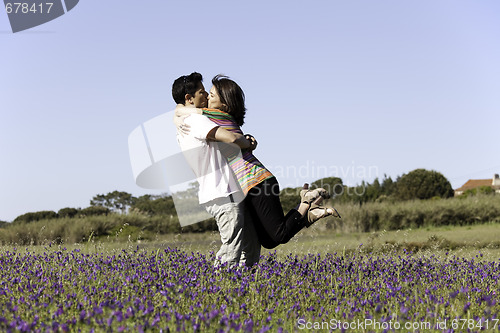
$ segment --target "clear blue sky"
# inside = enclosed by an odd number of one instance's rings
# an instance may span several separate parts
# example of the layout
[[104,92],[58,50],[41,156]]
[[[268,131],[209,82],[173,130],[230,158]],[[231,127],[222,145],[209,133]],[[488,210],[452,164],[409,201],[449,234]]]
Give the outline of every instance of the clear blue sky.
[[244,131],[253,134],[260,141],[256,156],[276,174],[283,188],[326,176],[340,176],[349,186],[386,175],[394,177],[418,168],[432,169],[443,173],[456,189],[469,179],[489,178],[500,171],[499,135],[500,119],[500,4],[497,0],[343,1],[120,1],[116,0],[96,1],[84,0],[64,16],[28,31],[12,34],[6,13],[0,10],[0,220],[8,221],[25,212],[87,206],[94,195],[119,190],[138,195],[161,192],[141,189],[134,184],[128,154],[127,139],[130,132],[143,122],[174,108],[170,90],[173,79],[196,70],[204,75],[207,90],[214,75],[224,73],[237,81],[246,92],[248,112]]

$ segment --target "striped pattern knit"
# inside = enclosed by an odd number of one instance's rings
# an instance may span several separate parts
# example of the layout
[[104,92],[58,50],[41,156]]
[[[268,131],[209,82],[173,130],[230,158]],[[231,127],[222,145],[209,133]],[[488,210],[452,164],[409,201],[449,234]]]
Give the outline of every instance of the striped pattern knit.
[[[273,177],[273,174],[265,168],[261,162],[253,155],[251,151],[246,150],[242,150],[242,158],[238,157],[228,158],[230,167],[232,168],[245,195],[247,194],[250,189],[267,179]],[[240,128],[235,122],[232,116],[225,112],[215,109],[203,109],[203,115],[207,116],[212,121],[221,127],[229,131],[241,134],[243,134]]]

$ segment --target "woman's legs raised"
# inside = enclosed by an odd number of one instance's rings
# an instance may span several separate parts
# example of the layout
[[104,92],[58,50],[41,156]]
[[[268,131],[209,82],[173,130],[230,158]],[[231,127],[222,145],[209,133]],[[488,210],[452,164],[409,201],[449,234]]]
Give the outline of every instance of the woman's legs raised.
[[309,205],[305,203],[299,205],[298,209],[292,209],[285,217],[279,197],[279,185],[275,177],[268,179],[251,189],[245,200],[245,205],[252,217],[259,240],[262,246],[269,249],[277,246],[286,243],[306,225],[304,217],[308,210]]

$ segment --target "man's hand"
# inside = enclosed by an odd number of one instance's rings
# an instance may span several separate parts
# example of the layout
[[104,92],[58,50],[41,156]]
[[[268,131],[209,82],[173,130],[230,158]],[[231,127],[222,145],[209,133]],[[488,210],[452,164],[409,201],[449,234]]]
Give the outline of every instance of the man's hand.
[[255,150],[257,147],[258,143],[256,139],[251,135],[249,134],[245,134],[245,138],[250,142],[251,146],[248,148],[247,149],[251,151]]

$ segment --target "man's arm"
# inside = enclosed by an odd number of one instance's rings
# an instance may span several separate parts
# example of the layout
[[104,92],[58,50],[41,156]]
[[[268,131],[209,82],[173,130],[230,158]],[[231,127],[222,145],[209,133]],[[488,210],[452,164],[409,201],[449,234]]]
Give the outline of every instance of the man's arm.
[[[245,136],[241,134],[232,132],[218,126],[214,126],[209,132],[206,137],[207,140],[217,141],[231,144],[235,144],[242,149],[248,149],[253,150],[257,147],[257,142],[253,136],[249,135]],[[202,109],[192,108],[187,108],[179,104],[176,109],[176,116],[173,118],[181,118],[181,122],[179,119],[173,119],[176,124],[184,134],[188,134],[190,131],[190,125],[184,123],[184,118],[191,114],[198,114],[202,113]],[[207,122],[212,125],[216,125],[207,118],[203,118]],[[182,111],[179,115],[177,111]],[[184,127],[179,127],[181,125]]]

